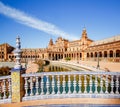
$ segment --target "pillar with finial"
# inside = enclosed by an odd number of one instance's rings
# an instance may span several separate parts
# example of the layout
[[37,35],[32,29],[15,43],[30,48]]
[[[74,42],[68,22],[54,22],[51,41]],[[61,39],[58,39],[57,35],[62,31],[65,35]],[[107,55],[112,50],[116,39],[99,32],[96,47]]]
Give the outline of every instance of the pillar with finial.
[[15,60],[15,65],[11,72],[11,76],[12,90],[12,102],[20,102],[22,100],[23,90],[23,78],[21,77],[21,73],[23,69],[22,70],[21,59],[21,51],[22,53],[21,48],[20,42],[20,38],[19,35],[16,39],[16,49],[14,50],[14,54],[16,59]]
[[21,51],[22,53],[21,49],[21,45],[20,38],[19,35],[16,39],[16,49],[14,51],[14,55],[16,59],[15,63],[16,61],[14,68],[14,70],[21,70],[22,69],[21,60],[20,62],[21,58]]

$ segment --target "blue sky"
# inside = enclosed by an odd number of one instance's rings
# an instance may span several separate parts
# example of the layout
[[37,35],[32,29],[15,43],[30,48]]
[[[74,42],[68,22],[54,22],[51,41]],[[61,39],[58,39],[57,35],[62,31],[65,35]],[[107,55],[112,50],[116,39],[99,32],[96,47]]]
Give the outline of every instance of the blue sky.
[[93,40],[100,40],[106,38],[107,38],[120,34],[120,0],[0,0],[0,44],[2,43],[6,43],[6,42],[13,46],[15,46],[15,39],[18,34],[21,38],[22,44],[22,48],[34,48],[47,47],[50,38],[53,38],[54,41],[60,36],[67,39],[71,40],[80,39],[82,31],[83,28],[86,27],[88,35],[89,38]]

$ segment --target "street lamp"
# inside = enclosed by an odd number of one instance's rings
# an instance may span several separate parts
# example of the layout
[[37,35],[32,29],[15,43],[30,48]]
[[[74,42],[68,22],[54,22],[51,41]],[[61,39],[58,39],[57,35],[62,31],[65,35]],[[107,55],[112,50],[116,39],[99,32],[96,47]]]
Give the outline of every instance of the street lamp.
[[97,54],[97,69],[101,68],[100,67],[99,62],[99,51]]

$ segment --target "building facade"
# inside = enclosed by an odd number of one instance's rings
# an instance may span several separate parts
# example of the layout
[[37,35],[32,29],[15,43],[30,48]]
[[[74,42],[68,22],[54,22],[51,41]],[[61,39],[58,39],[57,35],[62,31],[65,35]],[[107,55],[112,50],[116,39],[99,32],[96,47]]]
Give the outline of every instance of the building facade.
[[9,58],[8,54],[10,54],[14,49],[15,48],[6,43],[2,44],[0,46],[0,61],[7,61]]
[[[55,40],[55,44],[51,38],[49,42],[47,48],[29,49],[31,48],[23,49],[22,50],[22,55],[21,57],[23,62],[29,61],[32,60],[44,59],[51,60],[64,60],[68,58],[71,60],[79,61],[82,60],[87,60],[96,61],[99,56],[99,58],[100,61],[107,61],[116,62],[120,62],[120,35],[109,38],[102,40],[98,41],[94,41],[88,38],[86,29],[83,29],[81,37],[79,40],[71,41],[61,38],[63,37],[58,37],[56,41]],[[3,44],[1,45],[0,46],[0,60],[4,61],[5,60],[14,61],[15,57],[14,59],[13,49],[15,48],[7,44]]]

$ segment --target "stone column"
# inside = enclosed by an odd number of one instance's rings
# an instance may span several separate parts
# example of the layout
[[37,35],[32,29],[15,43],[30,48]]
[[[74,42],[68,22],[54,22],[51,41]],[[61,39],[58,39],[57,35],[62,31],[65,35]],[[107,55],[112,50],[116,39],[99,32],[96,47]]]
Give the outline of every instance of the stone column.
[[116,57],[116,51],[114,49],[113,53],[113,57],[115,63]]
[[52,52],[50,55],[50,60],[52,60]]
[[109,61],[110,57],[110,53],[108,49],[107,54],[107,61]]
[[102,54],[101,60],[104,61],[104,51],[101,52]]
[[23,89],[22,85],[23,87],[23,82],[21,76],[22,66],[20,62],[21,58],[20,59],[21,55],[21,51],[22,52],[20,48],[21,48],[20,42],[20,38],[18,36],[16,39],[16,49],[14,50],[14,54],[16,57],[16,62],[14,67],[11,71],[11,76],[12,90],[12,102],[16,102],[14,103],[19,102],[23,99],[21,99],[22,95],[23,91],[22,93],[23,90],[22,87]]
[[93,61],[95,61],[95,52],[93,52]]
[[62,57],[63,61],[65,58],[65,54],[63,52],[63,59]]

